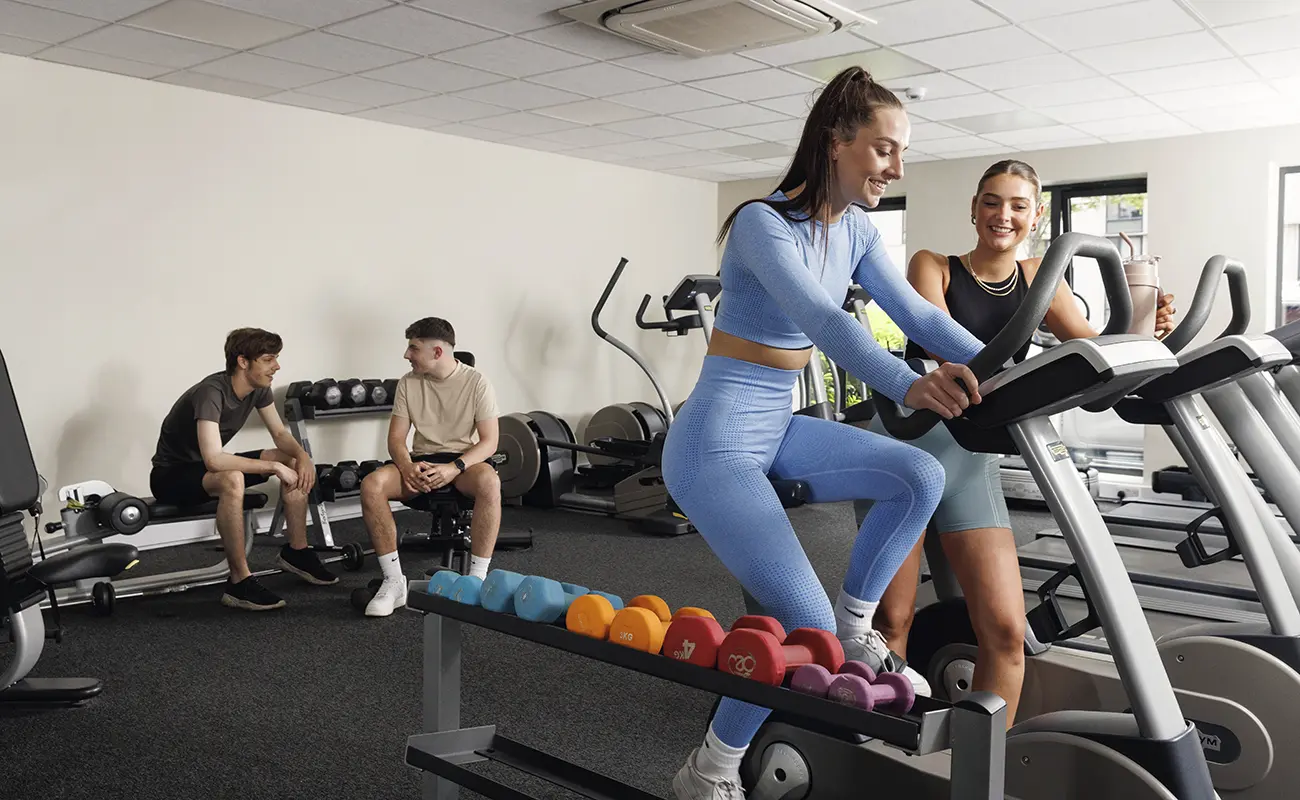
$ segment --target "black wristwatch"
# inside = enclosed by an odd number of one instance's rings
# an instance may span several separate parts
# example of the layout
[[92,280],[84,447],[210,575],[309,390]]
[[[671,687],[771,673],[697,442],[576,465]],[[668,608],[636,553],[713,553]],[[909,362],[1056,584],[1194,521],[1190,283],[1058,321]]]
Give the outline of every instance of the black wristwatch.
[[461,473],[464,473],[467,468],[462,458],[456,458],[452,463],[459,469]]

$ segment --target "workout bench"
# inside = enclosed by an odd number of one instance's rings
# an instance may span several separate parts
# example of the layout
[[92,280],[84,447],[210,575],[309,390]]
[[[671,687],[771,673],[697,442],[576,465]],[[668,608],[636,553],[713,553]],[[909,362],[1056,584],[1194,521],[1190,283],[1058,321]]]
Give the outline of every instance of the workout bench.
[[[440,569],[451,569],[467,575],[469,567],[470,537],[474,500],[451,486],[446,486],[439,489],[418,495],[405,501],[404,505],[414,510],[430,513],[432,517],[429,532],[413,534],[409,531],[399,536],[399,550],[406,548],[440,553],[437,565],[426,572],[431,575]],[[498,533],[495,552],[529,548],[532,543],[532,531],[508,532],[503,530]]]

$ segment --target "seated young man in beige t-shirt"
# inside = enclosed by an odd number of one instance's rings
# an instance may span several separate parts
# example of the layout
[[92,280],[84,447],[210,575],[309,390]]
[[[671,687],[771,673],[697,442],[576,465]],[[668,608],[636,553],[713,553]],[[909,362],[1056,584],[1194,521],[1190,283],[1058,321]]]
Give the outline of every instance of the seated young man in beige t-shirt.
[[[417,321],[405,329],[408,345],[405,356],[413,369],[398,381],[388,433],[388,449],[393,461],[369,474],[361,484],[363,517],[383,572],[383,584],[364,612],[368,616],[387,616],[406,603],[407,583],[400,566],[395,522],[389,504],[391,500],[402,500],[449,485],[476,501],[471,529],[470,574],[485,578],[498,534],[501,515],[501,485],[494,467],[485,461],[496,452],[498,441],[498,411],[494,390],[484,374],[454,358],[455,334],[449,322],[431,316]],[[409,451],[406,440],[413,426],[416,431]]]

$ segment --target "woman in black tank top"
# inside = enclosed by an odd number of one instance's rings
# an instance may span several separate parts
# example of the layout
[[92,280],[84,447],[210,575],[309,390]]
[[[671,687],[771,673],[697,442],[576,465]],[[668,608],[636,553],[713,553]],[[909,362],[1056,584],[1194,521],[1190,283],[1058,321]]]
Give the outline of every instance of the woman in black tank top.
[[[1024,673],[1023,641],[1025,625],[1025,608],[1018,560],[1000,480],[997,457],[963,450],[941,425],[914,443],[938,458],[948,476],[943,497],[931,521],[963,590],[980,651],[971,689],[995,692],[1006,700],[1008,725],[1014,720]],[[916,253],[909,263],[908,280],[926,299],[941,307],[982,342],[989,343],[1018,309],[1037,271],[1040,259],[1017,260],[1017,250],[1042,222],[1041,184],[1032,167],[1020,161],[1002,161],[987,169],[972,200],[970,222],[976,228],[976,246],[966,254],[945,256],[927,250]],[[922,543],[918,542],[882,598],[873,623],[896,653],[904,653],[914,608]],[[1068,287],[1062,283],[1044,320],[1058,340],[1096,336]],[[1161,297],[1156,331],[1172,330],[1172,296]],[[906,349],[907,357],[935,358],[910,342]],[[930,664],[915,663],[912,668],[926,675]],[[865,514],[866,504],[854,504],[860,518]],[[1028,349],[1028,343],[1014,357],[1022,360]]]

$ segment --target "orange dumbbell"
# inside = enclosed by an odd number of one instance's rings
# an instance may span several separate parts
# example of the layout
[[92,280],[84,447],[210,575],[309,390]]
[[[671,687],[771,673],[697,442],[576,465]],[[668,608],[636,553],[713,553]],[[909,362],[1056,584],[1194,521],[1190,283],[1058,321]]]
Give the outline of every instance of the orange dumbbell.
[[683,607],[672,615],[666,602],[654,595],[641,595],[630,600],[625,608],[615,614],[609,629],[609,641],[649,653],[658,654],[661,650],[667,630],[673,620],[685,617],[713,617],[707,610],[695,607]]

